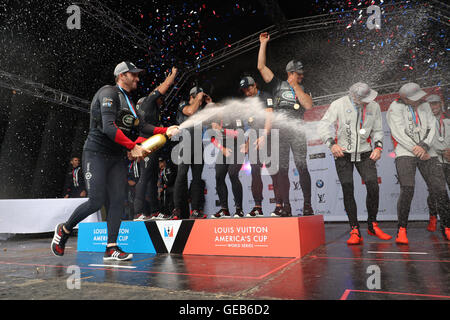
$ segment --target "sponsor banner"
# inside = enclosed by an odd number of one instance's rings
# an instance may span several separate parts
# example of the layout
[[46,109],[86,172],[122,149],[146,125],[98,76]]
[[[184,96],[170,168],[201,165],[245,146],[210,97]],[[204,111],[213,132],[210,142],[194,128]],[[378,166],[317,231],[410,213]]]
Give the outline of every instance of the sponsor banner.
[[182,254],[215,255],[246,256],[287,257],[301,257],[324,243],[324,231],[323,216],[318,216],[294,218],[261,218],[235,219],[229,218],[221,219],[217,219],[196,220]]
[[[126,252],[133,253],[157,253],[150,238],[145,223],[142,221],[122,221],[117,240],[118,246]],[[106,222],[100,222],[96,223],[79,223],[77,251],[99,252],[103,252],[106,250],[107,238],[107,226]]]

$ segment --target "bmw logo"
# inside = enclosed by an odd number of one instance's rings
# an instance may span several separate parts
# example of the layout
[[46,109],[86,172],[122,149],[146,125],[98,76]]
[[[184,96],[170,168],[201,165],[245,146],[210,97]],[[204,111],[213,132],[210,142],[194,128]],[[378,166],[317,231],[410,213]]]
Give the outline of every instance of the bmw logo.
[[316,181],[316,185],[318,188],[322,188],[324,185],[324,184],[323,180],[320,179]]

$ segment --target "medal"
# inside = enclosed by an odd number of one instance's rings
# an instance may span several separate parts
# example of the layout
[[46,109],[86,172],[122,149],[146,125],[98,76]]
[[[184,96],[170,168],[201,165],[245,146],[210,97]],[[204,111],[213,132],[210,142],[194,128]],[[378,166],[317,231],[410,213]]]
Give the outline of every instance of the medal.
[[300,108],[300,105],[296,103],[296,105],[295,103],[293,107],[296,111],[297,110]]
[[443,143],[444,139],[443,137],[439,137],[438,139],[441,143],[442,141]]
[[420,127],[415,127],[414,130],[414,132],[419,133],[420,131]]
[[138,118],[137,117],[134,121],[134,126],[138,126],[139,124],[140,123]]
[[360,129],[359,133],[362,135],[365,135],[366,131],[365,129]]

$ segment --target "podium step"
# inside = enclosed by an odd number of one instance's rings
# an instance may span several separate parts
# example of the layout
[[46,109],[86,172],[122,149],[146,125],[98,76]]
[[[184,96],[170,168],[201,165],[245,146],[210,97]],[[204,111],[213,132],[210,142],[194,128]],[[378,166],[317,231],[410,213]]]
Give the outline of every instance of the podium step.
[[[324,222],[322,214],[317,216],[278,218],[236,218],[189,220],[122,221],[117,241],[119,246],[125,251],[131,253],[175,253],[189,255],[215,255],[269,257],[302,257],[325,243]],[[107,230],[106,221],[97,223],[80,223],[78,234],[78,251],[104,252],[107,240]]]

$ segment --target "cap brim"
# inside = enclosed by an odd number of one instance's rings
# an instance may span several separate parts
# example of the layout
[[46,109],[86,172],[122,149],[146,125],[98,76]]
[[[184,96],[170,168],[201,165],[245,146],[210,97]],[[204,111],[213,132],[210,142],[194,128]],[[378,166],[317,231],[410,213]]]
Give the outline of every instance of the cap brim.
[[425,91],[421,90],[417,92],[417,93],[410,97],[406,97],[410,100],[415,101],[421,100],[420,99],[427,95],[427,93]]
[[377,91],[376,91],[372,89],[370,90],[370,94],[366,97],[360,100],[365,103],[369,103],[373,101],[377,96],[378,95]]
[[127,72],[135,73],[139,73],[143,71],[144,71],[144,69],[134,68],[136,69],[132,69]]

